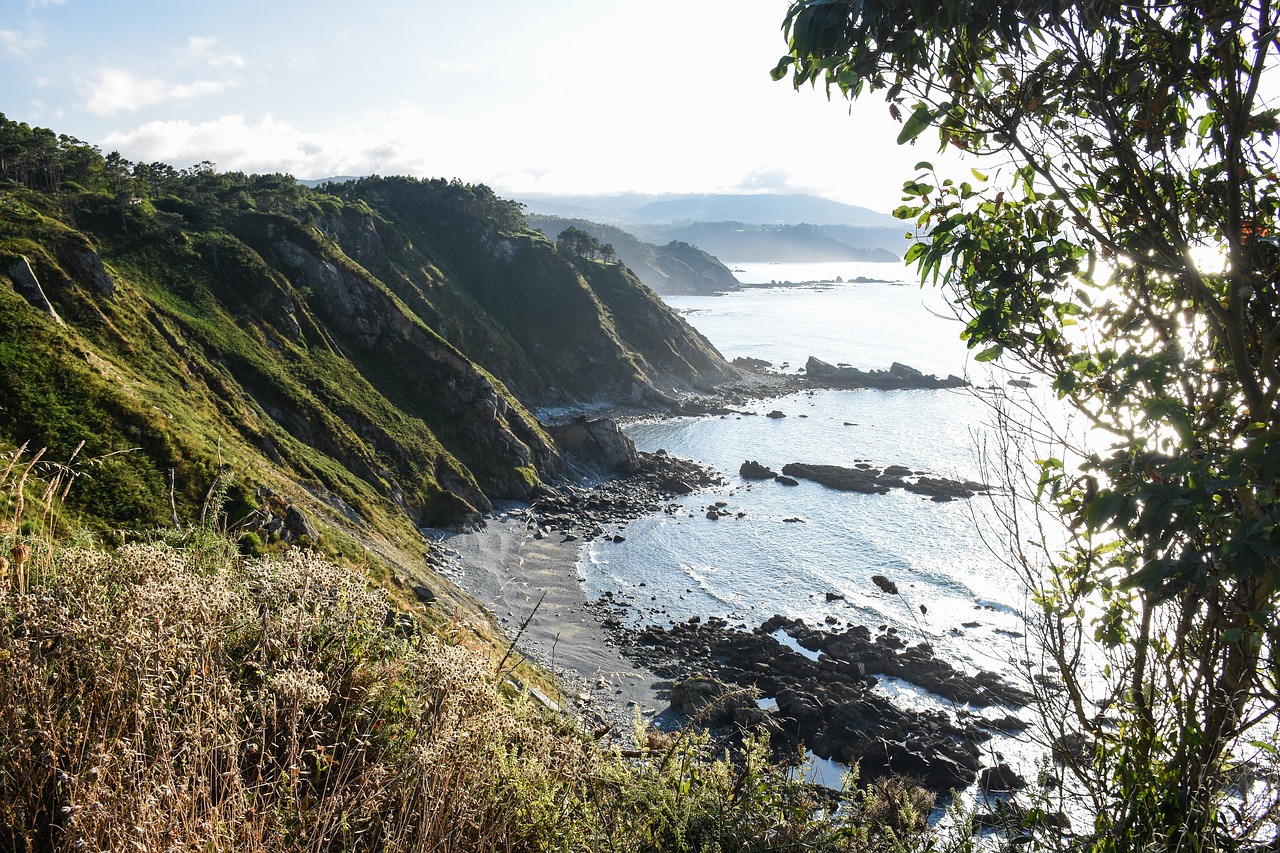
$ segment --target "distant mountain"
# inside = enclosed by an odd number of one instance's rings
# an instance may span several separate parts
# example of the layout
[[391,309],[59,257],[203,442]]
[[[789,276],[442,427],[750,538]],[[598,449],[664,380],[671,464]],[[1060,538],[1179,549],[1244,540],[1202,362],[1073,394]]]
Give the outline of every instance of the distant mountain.
[[642,241],[634,235],[615,226],[602,224],[579,218],[570,219],[526,213],[527,223],[554,241],[562,231],[571,226],[587,232],[600,241],[613,247],[619,259],[646,285],[660,295],[719,293],[740,288],[740,284],[730,270],[714,256],[688,243],[673,239],[663,241],[666,245],[656,245]]
[[697,222],[673,225],[632,226],[640,237],[659,243],[672,240],[687,242],[719,258],[734,262],[790,262],[825,261],[897,262],[906,245],[894,252],[884,246],[902,243],[902,229],[858,228],[846,226],[783,225],[779,226],[755,225],[738,222]]
[[643,223],[650,224],[733,221],[747,224],[796,225],[800,224],[899,227],[896,219],[887,214],[806,194],[732,194],[664,195],[621,194],[609,196],[530,194],[516,197],[531,213],[583,218],[615,224]]
[[[909,246],[903,224],[889,215],[811,195],[726,194],[657,196],[634,194],[606,196],[530,195],[519,198],[531,219],[541,215],[619,226],[643,241],[661,246],[672,241],[686,243],[723,260],[738,262],[769,261],[846,261],[897,262]],[[624,262],[636,269],[631,259],[623,256]]]

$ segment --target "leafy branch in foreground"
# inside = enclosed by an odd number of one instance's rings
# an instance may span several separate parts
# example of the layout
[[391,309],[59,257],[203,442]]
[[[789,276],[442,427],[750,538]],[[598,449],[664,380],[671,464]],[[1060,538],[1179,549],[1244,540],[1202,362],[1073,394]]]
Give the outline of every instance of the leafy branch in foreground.
[[1273,88],[1280,10],[1264,1],[1021,3],[946,1],[933,5],[855,0],[794,1],[784,23],[790,47],[773,74],[852,98],[878,92],[902,126],[899,142],[913,142],[933,127],[941,145],[980,157],[992,176],[974,169],[972,181],[940,177],[926,161],[906,187],[898,217],[912,221],[919,238],[908,255],[926,279],[949,287],[968,322],[964,335],[981,360],[1012,359],[1043,375],[1090,427],[1077,466],[1066,453],[1044,453],[1030,487],[1066,522],[1066,543],[1046,550],[1047,573],[1017,547],[1013,558],[1036,588],[1042,628],[1064,685],[1053,701],[1077,748],[1066,772],[1088,796],[1099,847],[1218,847],[1275,836],[1276,786],[1245,783],[1251,743],[1274,749],[1278,710],[1276,602],[1280,589],[1280,423],[1280,255],[1277,251],[1277,111],[1263,96]]

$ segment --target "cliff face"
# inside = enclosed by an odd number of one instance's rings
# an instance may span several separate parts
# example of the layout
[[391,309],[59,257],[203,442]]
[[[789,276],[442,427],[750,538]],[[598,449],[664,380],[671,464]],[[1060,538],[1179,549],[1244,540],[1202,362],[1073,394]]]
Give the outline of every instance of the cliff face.
[[115,193],[91,182],[53,189],[0,180],[0,445],[47,448],[45,459],[64,462],[83,441],[77,460],[90,466],[72,494],[84,521],[104,526],[170,523],[174,514],[192,518],[218,491],[229,520],[260,512],[266,497],[283,495],[347,530],[374,529],[393,539],[400,525],[431,526],[465,523],[499,498],[526,498],[565,470],[557,448],[526,406],[599,399],[636,400],[707,386],[735,373],[713,349],[620,266],[562,258],[548,240],[526,228],[518,207],[481,187],[403,179],[371,179],[314,191],[286,177],[170,172],[162,191],[133,179]]

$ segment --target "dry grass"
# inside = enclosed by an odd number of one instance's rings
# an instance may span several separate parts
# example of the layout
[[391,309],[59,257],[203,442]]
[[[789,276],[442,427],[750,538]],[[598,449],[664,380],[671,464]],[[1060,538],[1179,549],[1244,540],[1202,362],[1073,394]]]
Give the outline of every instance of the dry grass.
[[867,811],[863,793],[836,817],[815,817],[821,802],[808,787],[791,783],[760,740],[734,761],[710,756],[701,737],[639,739],[638,761],[603,748],[573,724],[503,691],[491,658],[452,644],[446,636],[388,629],[388,599],[356,574],[301,549],[262,559],[243,559],[229,540],[208,530],[190,532],[181,545],[137,544],[111,550],[56,542],[46,535],[59,486],[25,507],[11,495],[34,469],[11,463],[0,478],[15,514],[0,521],[0,553],[7,552],[8,571],[0,571],[0,851],[146,851],[831,850],[868,849],[870,835],[849,823]]

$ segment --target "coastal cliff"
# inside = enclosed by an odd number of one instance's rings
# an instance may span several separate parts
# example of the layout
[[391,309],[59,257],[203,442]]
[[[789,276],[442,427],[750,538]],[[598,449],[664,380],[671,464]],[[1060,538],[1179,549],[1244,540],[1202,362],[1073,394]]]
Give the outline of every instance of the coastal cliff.
[[[180,172],[162,164],[121,165],[66,137],[44,172],[0,168],[0,419],[0,443],[46,449],[44,458],[61,463],[73,457],[94,467],[69,496],[78,523],[109,528],[174,524],[203,513],[215,492],[231,522],[302,506],[336,532],[329,544],[376,535],[397,542],[418,527],[472,524],[498,499],[530,499],[568,471],[559,450],[530,409],[596,402],[656,405],[736,376],[737,371],[621,264],[568,257],[526,224],[519,205],[459,181],[371,178],[308,189],[287,176],[219,173],[209,164]],[[53,134],[0,118],[0,137],[21,152]]]

